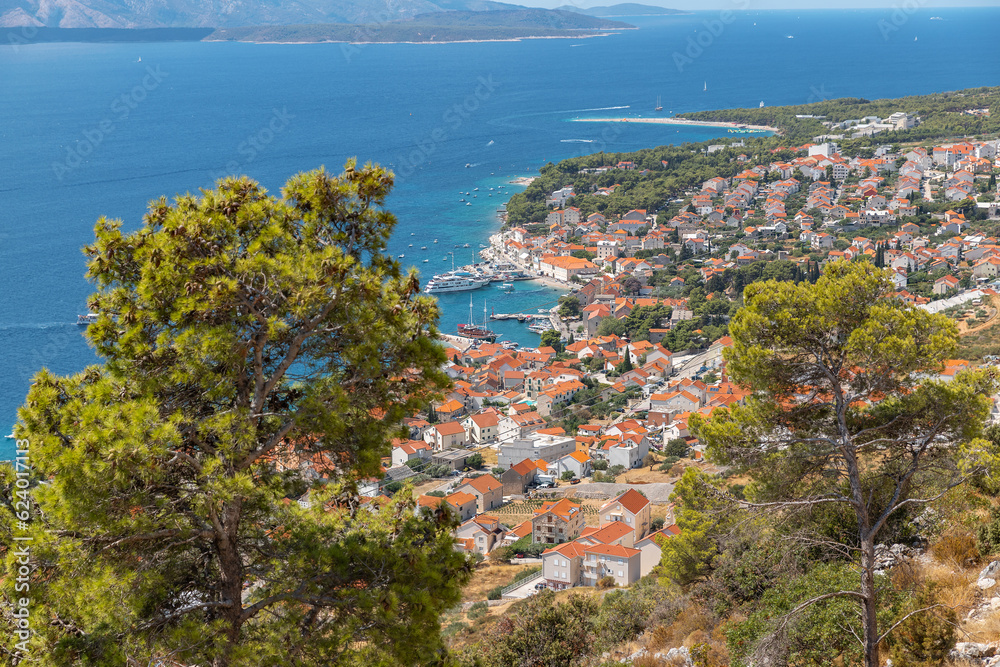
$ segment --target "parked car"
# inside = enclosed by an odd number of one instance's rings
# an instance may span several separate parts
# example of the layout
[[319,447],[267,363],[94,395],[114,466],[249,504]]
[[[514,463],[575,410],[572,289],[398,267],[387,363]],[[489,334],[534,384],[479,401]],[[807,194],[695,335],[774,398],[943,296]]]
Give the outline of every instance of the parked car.
[[579,484],[581,480],[577,478],[575,478],[570,481],[571,486],[572,485]]

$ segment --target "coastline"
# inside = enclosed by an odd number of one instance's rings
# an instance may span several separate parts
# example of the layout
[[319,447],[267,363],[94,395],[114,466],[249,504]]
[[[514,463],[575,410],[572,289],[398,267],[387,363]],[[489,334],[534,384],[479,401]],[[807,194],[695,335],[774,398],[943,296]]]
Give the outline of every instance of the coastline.
[[[227,42],[266,45],[296,45],[319,44],[345,44],[361,46],[365,45],[388,44],[407,44],[414,45],[437,44],[459,44],[517,42],[528,40],[559,39],[581,39],[610,36],[616,34],[618,30],[627,30],[622,28],[611,32],[605,32],[575,35],[537,35],[497,39],[487,39],[449,40],[433,41],[429,40],[419,41],[352,41],[330,40],[298,41],[267,41],[248,39],[212,39],[206,38],[199,41],[205,42],[222,43]],[[627,28],[630,30],[638,28]]]
[[743,124],[721,121],[716,122],[692,120],[674,117],[668,118],[634,118],[621,117],[617,118],[575,118],[570,120],[574,122],[626,123],[638,123],[694,126],[733,129],[755,130],[772,132],[778,134],[780,129],[769,126]]

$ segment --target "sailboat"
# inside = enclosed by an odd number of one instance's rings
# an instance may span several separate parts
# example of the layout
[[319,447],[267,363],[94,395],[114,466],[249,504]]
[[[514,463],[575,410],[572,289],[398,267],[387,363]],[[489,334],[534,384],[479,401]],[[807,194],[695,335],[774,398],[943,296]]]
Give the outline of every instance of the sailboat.
[[658,96],[657,99],[656,106],[654,110],[655,111],[662,111],[663,107],[662,108],[660,96]]
[[486,324],[488,320],[486,303],[484,300],[484,318],[482,327],[474,322],[473,315],[473,302],[470,296],[470,316],[468,324],[458,324],[458,331],[459,335],[475,339],[486,340],[492,342],[496,340],[498,334],[487,328]]
[[764,108],[764,106],[765,106],[763,101],[761,101],[759,105],[759,108]]
[[707,92],[707,80],[704,85],[704,91]]

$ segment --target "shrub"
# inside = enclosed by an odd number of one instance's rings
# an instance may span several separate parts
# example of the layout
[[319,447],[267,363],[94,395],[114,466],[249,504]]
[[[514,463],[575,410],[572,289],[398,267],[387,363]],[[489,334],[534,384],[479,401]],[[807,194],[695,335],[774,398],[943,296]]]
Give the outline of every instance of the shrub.
[[624,473],[626,470],[625,466],[619,464],[610,467],[608,471],[612,477],[616,477]]
[[665,518],[656,518],[651,521],[650,528],[651,532],[655,532],[662,529],[665,523]]
[[442,637],[449,637],[457,635],[467,629],[467,624],[460,621],[456,621],[446,626],[442,631]]
[[976,540],[969,531],[959,528],[954,528],[945,532],[931,548],[932,555],[940,561],[957,565],[963,567],[973,564],[978,561],[980,554],[976,546]]
[[689,447],[686,441],[682,438],[674,438],[667,442],[664,448],[664,453],[669,456],[678,457],[678,458],[686,456],[689,451]]
[[648,453],[644,458],[642,463],[643,467],[651,467],[655,465],[658,460],[656,456],[652,453]]
[[604,471],[608,469],[609,465],[608,460],[598,459],[592,462],[592,468],[596,471]]
[[486,601],[479,601],[472,604],[467,614],[467,618],[470,620],[477,620],[488,615],[488,605]]
[[487,594],[487,600],[500,600],[502,596],[502,590],[503,586],[497,586],[489,591]]
[[436,497],[440,497],[442,498],[446,496],[444,492],[436,490],[427,493],[426,495]]
[[488,558],[491,563],[496,564],[508,563],[514,553],[513,548],[509,547],[496,547],[489,553]]
[[978,527],[976,533],[976,540],[978,549],[981,554],[991,554],[996,552],[1000,547],[1000,507],[993,507],[990,512],[990,518],[988,522]]
[[598,589],[605,590],[616,586],[615,580],[613,576],[605,576],[598,580],[596,585]]
[[561,475],[560,479],[564,481],[569,481],[576,477],[575,473],[569,470],[565,470]]
[[528,568],[516,574],[513,579],[512,583],[515,583],[524,579],[525,579],[538,572],[542,570],[541,566],[535,566],[537,567]]
[[674,465],[679,461],[679,458],[675,456],[667,456],[663,461],[659,469],[664,472],[669,472]]

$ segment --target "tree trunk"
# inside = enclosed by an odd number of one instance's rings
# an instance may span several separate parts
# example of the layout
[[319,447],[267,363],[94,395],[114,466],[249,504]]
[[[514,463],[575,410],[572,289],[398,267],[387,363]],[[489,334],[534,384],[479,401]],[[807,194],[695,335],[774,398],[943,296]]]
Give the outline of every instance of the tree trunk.
[[879,667],[878,629],[877,620],[877,600],[874,577],[875,559],[875,551],[874,536],[869,534],[863,537],[861,544],[861,593],[863,597],[862,608],[862,633],[865,667]]
[[221,579],[221,593],[223,600],[230,602],[231,606],[223,609],[223,617],[226,621],[225,636],[225,644],[213,662],[213,667],[229,667],[233,650],[239,643],[242,624],[242,594],[244,575],[243,563],[238,552],[238,532],[241,504],[240,500],[233,500],[225,507],[222,534],[216,536],[216,546],[218,554]]

